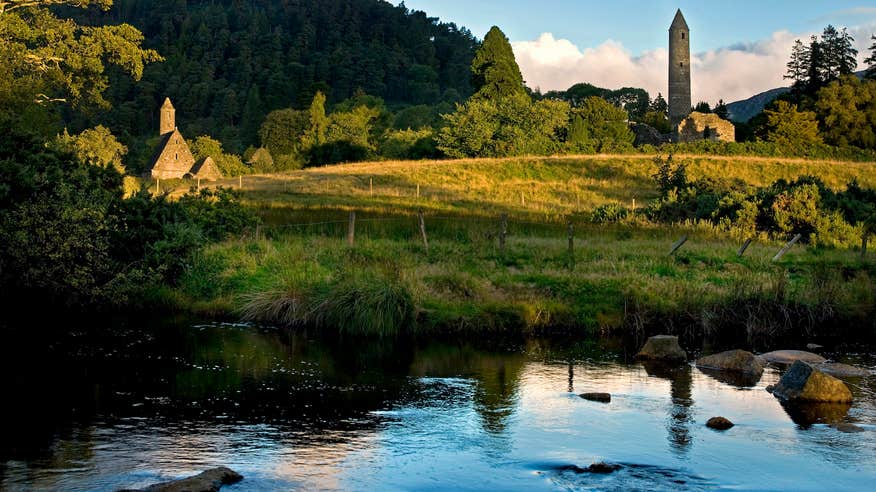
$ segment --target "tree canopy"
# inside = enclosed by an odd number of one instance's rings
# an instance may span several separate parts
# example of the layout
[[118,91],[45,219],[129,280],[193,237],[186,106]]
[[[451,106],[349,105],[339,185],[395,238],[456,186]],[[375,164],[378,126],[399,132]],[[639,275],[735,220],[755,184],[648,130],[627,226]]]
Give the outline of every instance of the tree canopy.
[[471,64],[472,84],[477,96],[489,99],[498,99],[517,96],[526,93],[523,78],[508,39],[498,27],[493,26],[485,37],[482,44],[475,54]]

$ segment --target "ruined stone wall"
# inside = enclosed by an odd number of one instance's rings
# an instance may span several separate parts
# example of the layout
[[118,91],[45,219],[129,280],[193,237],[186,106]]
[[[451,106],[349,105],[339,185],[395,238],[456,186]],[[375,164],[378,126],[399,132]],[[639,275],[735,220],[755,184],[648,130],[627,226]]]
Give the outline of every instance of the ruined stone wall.
[[688,117],[681,121],[677,128],[678,141],[682,143],[706,140],[735,142],[735,126],[730,122],[721,118],[715,114],[708,114],[697,112],[692,112]]

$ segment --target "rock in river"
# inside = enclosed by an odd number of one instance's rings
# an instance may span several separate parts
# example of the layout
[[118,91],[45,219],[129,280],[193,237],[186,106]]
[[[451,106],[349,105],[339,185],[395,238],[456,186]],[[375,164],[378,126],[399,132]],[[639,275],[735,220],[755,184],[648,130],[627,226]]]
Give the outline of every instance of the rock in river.
[[208,470],[198,475],[183,479],[152,485],[142,490],[142,492],[218,492],[223,485],[228,485],[236,483],[244,479],[241,475],[225,467],[220,467]]
[[830,362],[827,362],[814,366],[821,371],[832,376],[843,378],[844,377],[866,377],[871,375],[871,372],[865,369],[841,363]]
[[766,388],[777,397],[790,402],[852,402],[852,394],[848,387],[840,380],[831,376],[804,362],[798,360],[794,362],[778,383],[774,386]]
[[680,362],[686,360],[686,352],[680,347],[677,336],[662,335],[658,335],[649,338],[636,356],[637,359],[644,360],[676,361]]
[[717,430],[726,430],[732,428],[735,424],[729,420],[723,417],[717,416],[719,417],[713,417],[708,420],[706,424],[707,427]]
[[593,392],[585,393],[578,395],[582,398],[586,400],[595,401],[605,403],[609,403],[611,400],[611,396],[609,393]]
[[827,361],[825,358],[817,354],[810,352],[795,350],[778,350],[758,355],[758,357],[765,362],[777,364],[792,364],[797,361],[806,362],[812,364],[819,364]]
[[716,370],[736,372],[759,377],[763,374],[763,363],[750,352],[742,350],[732,350],[700,358],[696,362],[696,367]]

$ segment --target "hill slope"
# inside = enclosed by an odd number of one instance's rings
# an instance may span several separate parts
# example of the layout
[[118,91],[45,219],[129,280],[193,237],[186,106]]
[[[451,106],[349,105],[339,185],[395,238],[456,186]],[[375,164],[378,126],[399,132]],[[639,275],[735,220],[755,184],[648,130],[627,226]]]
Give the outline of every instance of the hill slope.
[[261,0],[245,2],[230,0],[191,0],[184,2],[156,2],[149,0],[117,0],[110,12],[74,12],[83,22],[131,23],[145,34],[145,45],[158,50],[167,60],[147,67],[142,82],[136,83],[125,77],[112,77],[110,95],[115,108],[103,121],[117,132],[135,135],[153,135],[156,130],[156,111],[166,95],[173,99],[184,135],[211,134],[236,153],[256,141],[256,133],[267,112],[278,108],[308,106],[316,89],[328,93],[330,102],[344,100],[360,90],[398,104],[435,104],[443,100],[457,101],[471,94],[469,67],[478,42],[468,30],[381,0]]

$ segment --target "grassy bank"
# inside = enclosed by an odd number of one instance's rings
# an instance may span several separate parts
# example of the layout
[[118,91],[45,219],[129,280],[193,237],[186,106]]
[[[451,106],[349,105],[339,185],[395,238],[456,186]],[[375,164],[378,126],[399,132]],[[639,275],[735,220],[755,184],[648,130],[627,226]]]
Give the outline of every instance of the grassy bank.
[[[857,251],[796,248],[778,263],[770,261],[782,244],[761,236],[741,258],[736,255],[742,240],[708,226],[668,227],[636,222],[601,226],[588,224],[587,212],[608,202],[641,207],[657,195],[651,176],[655,170],[649,157],[585,157],[355,164],[244,178],[244,198],[264,219],[259,235],[211,246],[198,255],[177,288],[160,294],[161,301],[203,312],[305,327],[387,335],[403,330],[425,333],[556,332],[587,333],[671,331],[692,336],[728,337],[758,346],[783,337],[852,336],[863,339],[874,335],[875,270]],[[805,174],[817,176],[838,190],[854,177],[865,186],[876,186],[875,165],[794,160],[686,156],[691,177],[722,176],[760,185]],[[346,245],[348,210],[357,210],[355,246]],[[423,246],[415,214],[424,209],[430,249]],[[499,250],[500,215],[510,216],[505,251]],[[692,237],[675,256],[667,255],[673,242],[686,233]],[[566,220],[574,222],[574,250],[570,256]]]

